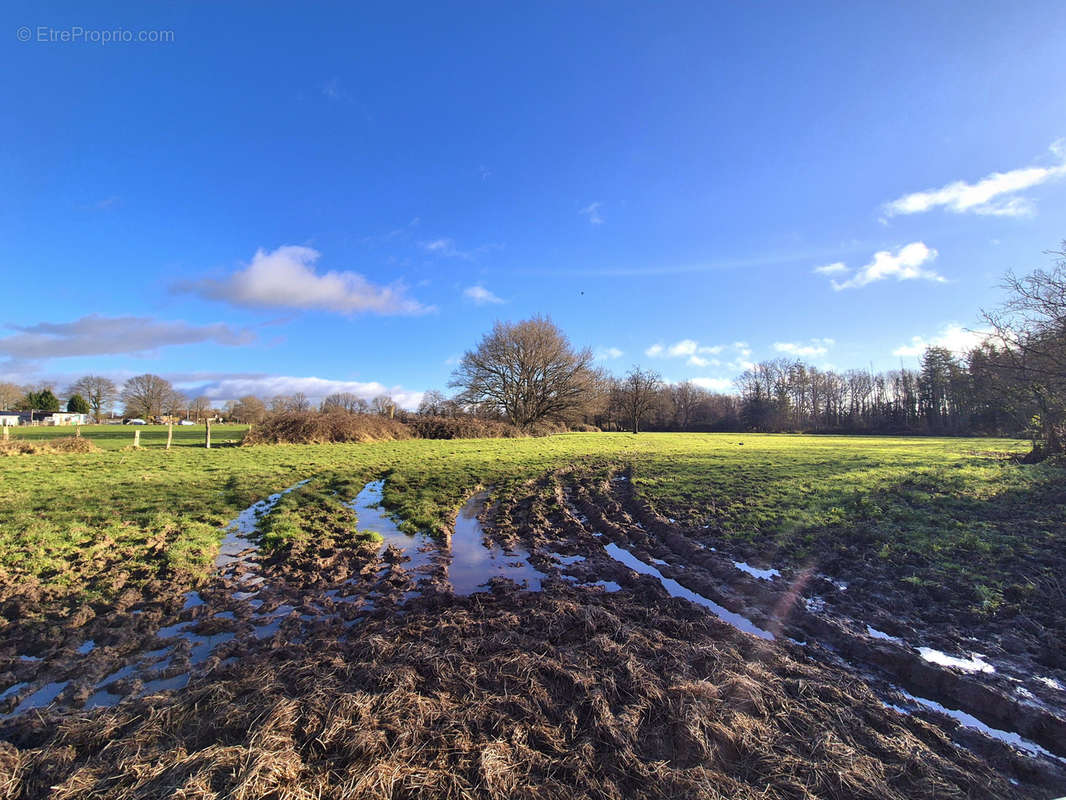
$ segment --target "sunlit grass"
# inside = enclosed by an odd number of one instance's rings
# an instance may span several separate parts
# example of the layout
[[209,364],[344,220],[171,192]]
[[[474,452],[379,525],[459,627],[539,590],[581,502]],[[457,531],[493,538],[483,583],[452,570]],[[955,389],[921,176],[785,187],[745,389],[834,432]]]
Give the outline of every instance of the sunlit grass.
[[570,434],[543,438],[488,440],[410,441],[333,445],[113,450],[90,454],[17,456],[0,459],[0,568],[8,581],[31,579],[47,584],[107,592],[93,581],[108,559],[119,553],[131,571],[162,566],[194,576],[209,569],[224,524],[253,502],[306,478],[318,478],[306,491],[287,498],[270,532],[273,543],[309,534],[288,507],[313,491],[334,517],[344,511],[331,506],[353,497],[367,480],[387,476],[384,500],[410,530],[444,531],[467,496],[478,486],[506,487],[559,467],[598,468],[632,466],[635,487],[665,516],[723,533],[724,541],[753,546],[768,559],[785,566],[836,546],[874,558],[913,562],[916,581],[967,580],[998,596],[997,566],[1003,559],[1026,557],[1057,542],[1066,523],[1061,497],[1055,501],[1064,477],[1060,468],[1018,465],[996,454],[1025,448],[1024,443],[1006,440],[715,434]]

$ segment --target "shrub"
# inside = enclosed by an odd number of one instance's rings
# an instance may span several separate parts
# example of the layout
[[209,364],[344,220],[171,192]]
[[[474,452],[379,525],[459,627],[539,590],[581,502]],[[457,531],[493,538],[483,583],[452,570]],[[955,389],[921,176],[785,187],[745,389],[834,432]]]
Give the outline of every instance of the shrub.
[[408,422],[417,437],[428,439],[487,438],[512,438],[521,436],[521,432],[513,426],[503,422],[472,417],[415,416]]
[[338,410],[323,413],[308,411],[290,411],[270,415],[261,423],[248,432],[244,439],[244,444],[302,444],[407,439],[412,438],[412,432],[407,426],[397,420],[377,415],[353,413]]

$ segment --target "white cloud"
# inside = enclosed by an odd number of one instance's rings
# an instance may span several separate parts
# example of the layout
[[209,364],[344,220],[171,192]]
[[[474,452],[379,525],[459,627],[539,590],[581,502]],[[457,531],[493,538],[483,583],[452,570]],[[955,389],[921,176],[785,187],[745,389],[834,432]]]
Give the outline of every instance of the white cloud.
[[842,273],[848,271],[848,267],[842,262],[837,262],[823,266],[815,267],[813,272],[817,274],[828,275],[833,275]]
[[600,360],[611,360],[620,358],[624,355],[624,351],[616,347],[599,347],[595,352],[595,359]]
[[808,343],[782,342],[776,342],[772,345],[775,351],[798,356],[816,356],[826,354],[831,347],[836,343],[832,338],[812,338]]
[[599,212],[602,203],[598,202],[593,202],[578,211],[578,213],[587,217],[590,224],[598,225],[603,223],[604,221]]
[[691,378],[692,383],[706,390],[720,393],[729,392],[733,387],[733,380],[726,378],[704,377]]
[[415,409],[421,400],[423,392],[409,390],[397,385],[391,387],[376,381],[349,381],[310,377],[257,374],[213,374],[206,376],[188,375],[171,377],[177,387],[192,395],[203,395],[218,403],[248,395],[255,395],[267,400],[276,395],[304,394],[315,404],[331,393],[349,392],[369,401],[380,395],[390,395],[402,408]]
[[[911,243],[899,248],[894,252],[886,250],[875,253],[871,262],[858,269],[848,278],[842,281],[831,279],[832,288],[837,291],[853,288],[859,288],[878,281],[893,278],[899,281],[920,279],[936,282],[946,282],[945,278],[934,271],[922,266],[938,257],[937,251],[919,241]],[[834,267],[833,273],[839,274],[850,270],[843,264],[844,270],[835,269],[836,265],[829,265]]]
[[655,344],[645,349],[645,354],[650,357],[664,357],[676,358],[687,357],[691,358],[706,355],[715,355],[721,353],[725,348],[724,344],[711,346],[701,345],[694,339],[683,339],[670,345]]
[[[1025,198],[1011,196],[1030,188],[1066,175],[1066,163],[1049,167],[1031,166],[1004,172],[994,172],[972,184],[961,180],[936,188],[905,195],[885,205],[885,213],[889,216],[922,213],[941,206],[955,213],[973,213],[981,215],[1010,216],[1023,216],[1033,213],[1033,203]],[[1061,159],[1065,156],[1063,140],[1057,140],[1049,148],[1054,155]]]
[[162,347],[210,342],[225,345],[242,345],[250,343],[255,337],[251,332],[237,329],[223,323],[197,325],[182,321],[159,320],[152,317],[107,317],[93,314],[68,323],[40,323],[28,326],[9,326],[18,333],[0,339],[0,353],[15,359],[31,360],[53,358],[95,355],[135,354],[152,352]]
[[179,285],[178,289],[239,306],[255,308],[288,308],[353,313],[368,312],[380,314],[419,314],[432,309],[407,296],[405,287],[399,282],[385,287],[373,284],[360,274],[350,271],[334,271],[318,274],[313,268],[321,253],[311,248],[287,245],[270,252],[259,249],[248,266],[222,279],[207,279]]
[[964,355],[974,348],[978,346],[992,334],[990,330],[968,330],[957,324],[953,323],[942,326],[939,333],[929,339],[919,336],[912,337],[909,343],[896,348],[891,352],[896,357],[920,357],[928,347],[943,347],[958,355]]
[[464,288],[463,295],[477,305],[498,304],[505,302],[505,301],[486,288],[480,285]]

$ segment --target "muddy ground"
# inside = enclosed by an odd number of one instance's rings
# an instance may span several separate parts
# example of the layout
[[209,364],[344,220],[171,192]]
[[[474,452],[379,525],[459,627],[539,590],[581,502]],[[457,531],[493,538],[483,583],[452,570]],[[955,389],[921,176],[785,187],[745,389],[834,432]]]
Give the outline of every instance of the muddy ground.
[[[765,565],[751,552],[727,552],[716,531],[685,529],[657,516],[633,491],[625,472],[603,480],[554,472],[498,504],[472,506],[525,585],[496,576],[487,590],[461,597],[451,590],[448,547],[412,559],[425,540],[413,540],[409,553],[354,539],[340,521],[308,508],[306,522],[322,535],[268,555],[235,550],[215,578],[194,593],[183,576],[145,576],[144,591],[129,589],[116,605],[64,607],[62,597],[8,590],[0,599],[7,623],[0,632],[0,797],[618,797],[794,798],[1051,797],[1066,793],[1066,703],[1060,629],[1034,621],[960,628],[950,603],[900,606],[875,566],[853,568],[845,584],[837,563]],[[965,666],[944,666],[924,656],[920,646],[956,655]],[[931,704],[973,714],[987,729],[960,724]],[[700,602],[669,596],[670,579]],[[755,636],[722,621],[723,616],[750,626]],[[634,557],[639,575],[618,558]]]

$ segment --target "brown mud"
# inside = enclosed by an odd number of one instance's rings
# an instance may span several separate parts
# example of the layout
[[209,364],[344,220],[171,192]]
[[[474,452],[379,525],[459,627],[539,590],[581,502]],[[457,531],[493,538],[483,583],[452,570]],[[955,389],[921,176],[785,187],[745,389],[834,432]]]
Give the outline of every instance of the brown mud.
[[[919,615],[881,607],[872,591],[860,598],[861,576],[848,576],[848,587],[799,567],[766,581],[737,570],[710,529],[685,530],[657,516],[633,491],[625,474],[600,482],[572,473],[552,473],[480,515],[494,543],[528,552],[530,564],[548,576],[537,593],[496,577],[490,590],[459,598],[449,590],[446,549],[427,573],[412,574],[401,551],[352,540],[342,531],[263,556],[247,553],[192,595],[188,580],[157,578],[108,609],[87,606],[23,625],[11,613],[34,605],[34,598],[0,598],[8,623],[0,632],[0,688],[26,685],[0,701],[8,714],[35,688],[62,684],[54,703],[0,720],[0,797],[502,797],[1045,798],[1066,792],[1066,769],[917,707],[900,714],[885,704],[909,706],[897,688],[963,709],[1063,756],[1062,698],[1042,683],[1023,704],[1010,677],[1034,666],[1035,657],[981,645],[997,672],[972,674],[926,662],[910,645],[935,644],[958,653],[950,628],[930,634]],[[605,553],[609,542],[626,549],[667,576],[774,633],[773,643],[741,633],[692,603],[669,597],[657,579],[637,575]],[[907,640],[907,644],[870,637],[867,624]],[[1041,664],[1036,674],[1065,676]]]

